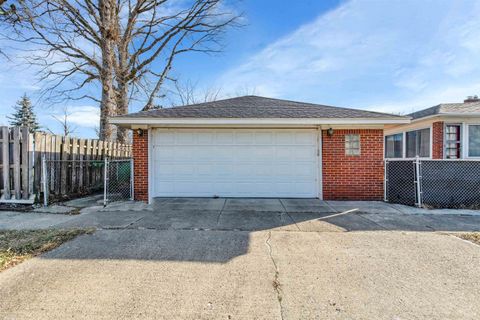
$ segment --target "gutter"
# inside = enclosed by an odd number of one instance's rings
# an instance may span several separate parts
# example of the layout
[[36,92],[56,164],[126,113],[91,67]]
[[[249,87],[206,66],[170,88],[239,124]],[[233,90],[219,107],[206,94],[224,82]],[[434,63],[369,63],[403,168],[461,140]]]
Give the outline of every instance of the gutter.
[[358,118],[146,118],[137,118],[115,117],[110,119],[108,123],[124,126],[150,126],[161,125],[165,126],[184,125],[195,125],[199,126],[212,125],[274,125],[299,126],[338,125],[374,125],[397,124],[407,124],[411,122],[410,118]]

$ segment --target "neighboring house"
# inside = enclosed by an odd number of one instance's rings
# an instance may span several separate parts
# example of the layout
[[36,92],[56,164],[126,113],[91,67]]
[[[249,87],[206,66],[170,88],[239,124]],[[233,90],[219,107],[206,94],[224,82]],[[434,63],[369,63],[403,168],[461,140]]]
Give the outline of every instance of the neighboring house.
[[418,156],[422,158],[441,159],[467,159],[480,158],[480,99],[476,96],[467,98],[463,103],[452,103],[442,104],[413,113],[409,115],[412,119],[411,124],[405,124],[392,127],[385,130],[385,158],[414,158]]
[[312,198],[346,200],[382,200],[384,184],[384,129],[390,126],[410,123],[410,118],[388,114],[252,96],[247,96],[212,102],[140,112],[112,118],[111,123],[133,129],[134,187],[135,199],[151,201],[153,197],[263,197]]

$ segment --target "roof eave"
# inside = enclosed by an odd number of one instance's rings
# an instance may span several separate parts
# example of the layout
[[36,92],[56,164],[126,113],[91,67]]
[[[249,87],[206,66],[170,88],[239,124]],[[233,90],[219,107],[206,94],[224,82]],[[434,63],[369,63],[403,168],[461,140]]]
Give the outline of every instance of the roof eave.
[[161,118],[141,117],[137,118],[129,117],[114,117],[109,120],[110,124],[115,124],[121,126],[144,125],[300,125],[374,125],[397,124],[407,124],[411,122],[410,118],[405,117],[379,118]]

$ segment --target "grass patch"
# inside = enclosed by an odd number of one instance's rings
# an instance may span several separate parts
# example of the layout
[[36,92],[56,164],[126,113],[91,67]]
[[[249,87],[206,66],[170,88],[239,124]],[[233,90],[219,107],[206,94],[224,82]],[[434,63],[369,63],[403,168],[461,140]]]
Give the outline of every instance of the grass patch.
[[59,246],[63,243],[72,239],[81,234],[89,234],[94,231],[90,229],[76,229],[66,230],[48,229],[46,230],[22,230],[0,231],[0,271],[1,271],[18,264],[25,260],[55,248]]
[[463,239],[477,244],[480,245],[480,232],[470,232],[472,233],[467,233],[459,234],[458,236]]

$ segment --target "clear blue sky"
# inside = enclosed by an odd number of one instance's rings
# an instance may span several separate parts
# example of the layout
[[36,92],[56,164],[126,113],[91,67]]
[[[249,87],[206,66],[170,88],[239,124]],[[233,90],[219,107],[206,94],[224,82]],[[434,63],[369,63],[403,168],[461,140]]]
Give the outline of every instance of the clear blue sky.
[[[199,54],[185,56],[177,61],[174,67],[175,74],[198,83],[201,88],[220,87],[222,96],[232,96],[247,89],[259,95],[325,104],[382,111],[407,113],[443,102],[461,102],[466,95],[480,94],[480,0],[403,0],[301,1],[243,0],[234,8],[244,13],[245,28],[230,31],[225,37],[225,51],[220,55],[210,56]],[[5,115],[12,112],[11,107],[24,92],[34,97],[38,86],[33,79],[33,71],[8,63],[0,65],[0,123],[6,123]],[[93,127],[97,121],[97,106],[90,101],[69,103],[72,119],[78,127],[76,135],[86,137],[94,135]],[[49,107],[40,104],[37,108],[41,124],[59,131],[50,115],[59,113],[60,106]],[[134,105],[131,111],[137,111]]]

